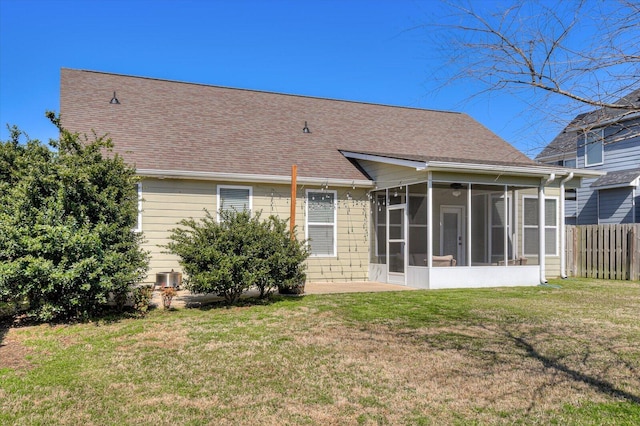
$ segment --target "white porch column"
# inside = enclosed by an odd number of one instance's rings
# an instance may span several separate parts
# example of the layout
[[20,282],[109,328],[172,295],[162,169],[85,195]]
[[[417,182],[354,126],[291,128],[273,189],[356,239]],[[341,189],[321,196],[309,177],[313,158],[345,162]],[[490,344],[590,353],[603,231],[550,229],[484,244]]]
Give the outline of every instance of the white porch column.
[[428,172],[427,191],[427,239],[428,237],[427,246],[427,264],[428,268],[432,268],[433,244],[433,212],[432,183],[432,172]]
[[468,182],[467,191],[467,212],[466,216],[467,224],[466,222],[467,250],[467,266],[472,266],[472,228],[472,217],[471,212],[472,204],[472,184]]
[[510,226],[509,219],[508,186],[504,184],[503,195],[503,201],[504,199],[503,208],[503,248],[503,257],[504,265],[508,267],[508,259],[509,261],[508,250],[509,232]]
[[545,194],[544,189],[546,180],[542,179],[539,187],[538,202],[538,208],[539,206],[538,215],[539,237],[539,248],[538,253],[539,261],[540,279],[540,283],[546,283],[545,268],[545,258],[546,254],[545,249]]

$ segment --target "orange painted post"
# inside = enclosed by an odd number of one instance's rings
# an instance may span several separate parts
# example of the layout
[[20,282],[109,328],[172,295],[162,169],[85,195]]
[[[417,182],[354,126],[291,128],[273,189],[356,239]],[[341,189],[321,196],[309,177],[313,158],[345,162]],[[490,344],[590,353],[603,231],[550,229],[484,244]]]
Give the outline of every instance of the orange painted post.
[[297,182],[297,165],[292,165],[291,180],[291,199],[290,222],[290,234],[292,239],[295,238],[294,232],[295,224],[296,204]]

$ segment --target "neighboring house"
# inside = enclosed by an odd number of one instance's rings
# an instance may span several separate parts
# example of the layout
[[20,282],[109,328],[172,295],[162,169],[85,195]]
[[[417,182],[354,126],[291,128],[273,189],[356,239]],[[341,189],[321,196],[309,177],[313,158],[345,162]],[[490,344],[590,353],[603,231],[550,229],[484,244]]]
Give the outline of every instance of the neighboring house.
[[[152,256],[151,274],[179,268],[178,259],[162,249],[172,228],[184,217],[202,218],[204,209],[249,209],[288,218],[294,201],[299,238],[310,238],[308,281],[353,281],[372,280],[426,288],[532,285],[561,274],[563,237],[561,216],[564,185],[578,187],[582,178],[600,174],[539,165],[465,114],[280,94],[78,70],[61,70],[61,123],[69,130],[86,133],[110,134],[117,152],[136,167],[141,180],[139,187],[141,213],[138,229],[144,232]],[[296,197],[292,201],[291,166],[297,165]]]
[[568,190],[566,194],[567,199],[565,220],[566,224],[605,224],[640,223],[640,90],[636,90],[615,103],[636,106],[635,110],[624,109],[602,108],[592,112],[578,115],[572,121],[535,159],[541,163],[588,170],[595,170],[607,172],[605,176],[584,179],[583,185],[575,190]]

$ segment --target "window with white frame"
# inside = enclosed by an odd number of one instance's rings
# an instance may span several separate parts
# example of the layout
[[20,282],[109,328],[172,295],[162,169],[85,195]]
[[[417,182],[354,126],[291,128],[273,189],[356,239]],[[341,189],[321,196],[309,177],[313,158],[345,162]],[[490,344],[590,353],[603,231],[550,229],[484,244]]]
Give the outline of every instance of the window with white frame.
[[604,161],[604,145],[603,141],[604,137],[604,129],[600,129],[596,130],[587,132],[585,138],[585,166],[590,166],[602,164]]
[[337,193],[334,191],[307,191],[306,208],[306,217],[307,219],[305,237],[310,240],[309,244],[310,246],[311,256],[336,256],[336,247],[337,231],[336,227],[337,217]]
[[135,226],[133,229],[134,232],[142,232],[142,184],[139,182],[134,185],[137,195],[137,221]]
[[[523,197],[523,241],[524,255],[537,256],[539,244],[538,225],[538,201],[537,197]],[[553,256],[558,254],[558,202],[557,198],[545,198],[545,251],[546,255]]]
[[252,210],[252,187],[244,186],[236,186],[218,185],[217,192],[217,209],[218,213],[221,211],[234,211],[239,212]]

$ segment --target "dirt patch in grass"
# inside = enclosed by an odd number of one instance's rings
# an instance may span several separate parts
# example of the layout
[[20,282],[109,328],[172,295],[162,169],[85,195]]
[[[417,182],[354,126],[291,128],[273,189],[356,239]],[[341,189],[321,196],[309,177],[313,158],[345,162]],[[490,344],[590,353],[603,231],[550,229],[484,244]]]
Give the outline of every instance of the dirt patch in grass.
[[15,329],[8,329],[0,343],[0,369],[9,368],[7,369],[18,370],[27,369],[31,367],[31,363],[28,361],[27,357],[32,354],[32,350],[23,344]]

